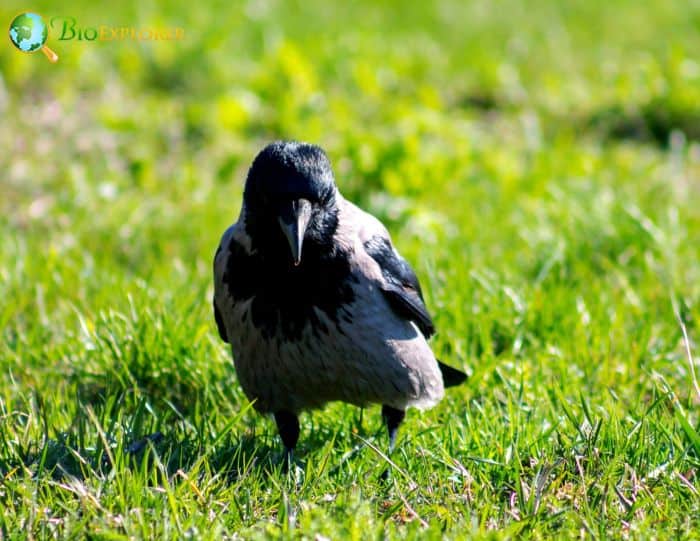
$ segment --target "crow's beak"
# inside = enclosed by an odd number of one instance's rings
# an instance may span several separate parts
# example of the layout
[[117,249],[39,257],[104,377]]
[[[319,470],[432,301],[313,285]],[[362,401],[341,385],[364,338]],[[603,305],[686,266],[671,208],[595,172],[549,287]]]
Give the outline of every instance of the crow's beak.
[[311,203],[305,199],[296,199],[284,203],[280,211],[278,219],[281,228],[288,242],[290,248],[293,261],[295,266],[299,265],[301,260],[303,243],[305,232],[311,217]]

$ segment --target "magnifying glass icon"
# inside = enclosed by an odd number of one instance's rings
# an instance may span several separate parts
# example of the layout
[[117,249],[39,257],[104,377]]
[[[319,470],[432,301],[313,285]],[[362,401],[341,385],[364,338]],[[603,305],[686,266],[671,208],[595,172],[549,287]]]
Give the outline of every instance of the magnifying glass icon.
[[10,25],[9,32],[10,39],[14,46],[21,51],[27,53],[32,53],[40,49],[45,54],[49,61],[54,63],[58,61],[58,55],[51,49],[45,45],[48,37],[48,28],[39,14],[27,12],[29,13],[23,13],[14,18]]

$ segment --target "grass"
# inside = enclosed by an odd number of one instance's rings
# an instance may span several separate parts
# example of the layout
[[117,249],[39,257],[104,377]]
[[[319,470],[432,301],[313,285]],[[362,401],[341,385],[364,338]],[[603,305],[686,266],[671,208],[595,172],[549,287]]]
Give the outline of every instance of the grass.
[[[99,8],[88,2],[31,7],[45,16],[74,16],[81,25],[183,26],[187,37],[178,43],[96,43],[49,41],[61,58],[57,66],[4,45],[0,52],[0,333],[0,538],[349,538],[694,538],[700,525],[700,396],[693,378],[700,317],[700,124],[699,5],[691,2],[506,2],[444,2],[435,8],[406,3],[379,7],[367,1],[332,7],[322,2],[263,2],[202,8],[191,3],[139,3]],[[417,269],[439,331],[432,344],[439,358],[468,371],[471,379],[428,413],[409,412],[392,459],[390,483],[378,480],[387,463],[377,406],[364,412],[339,403],[303,416],[299,452],[302,469],[286,475],[279,466],[280,445],[272,422],[255,414],[239,388],[228,352],[218,339],[210,310],[212,256],[222,232],[237,216],[246,168],[262,144],[279,137],[313,141],[328,149],[342,192],[386,222],[398,247]],[[0,19],[7,22],[27,4],[1,6]]]

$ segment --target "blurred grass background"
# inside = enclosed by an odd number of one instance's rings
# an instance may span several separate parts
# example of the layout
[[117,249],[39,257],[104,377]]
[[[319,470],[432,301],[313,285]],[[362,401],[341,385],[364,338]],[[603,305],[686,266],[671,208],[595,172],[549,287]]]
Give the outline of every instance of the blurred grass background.
[[[679,318],[696,340],[700,293],[700,60],[700,2],[410,2],[264,2],[240,3],[149,2],[97,5],[89,2],[2,4],[0,21],[32,9],[46,18],[75,16],[78,26],[182,27],[182,42],[84,42],[48,40],[61,59],[53,66],[40,54],[20,54],[6,38],[0,54],[0,479],[2,536],[75,536],[92,530],[106,537],[261,536],[397,537],[412,536],[634,536],[689,535],[698,527],[699,397],[694,390]],[[320,143],[330,155],[341,191],[387,223],[400,250],[416,267],[440,332],[432,344],[440,358],[470,371],[471,381],[428,415],[409,415],[398,463],[407,470],[387,489],[375,480],[382,461],[366,447],[343,459],[358,443],[356,410],[338,405],[304,418],[300,451],[308,467],[301,486],[267,472],[277,442],[270,424],[249,412],[210,315],[211,259],[223,229],[237,218],[245,171],[259,148],[276,137]],[[166,435],[147,459],[132,465],[128,446],[156,430]],[[372,410],[370,429],[379,427],[378,413]]]

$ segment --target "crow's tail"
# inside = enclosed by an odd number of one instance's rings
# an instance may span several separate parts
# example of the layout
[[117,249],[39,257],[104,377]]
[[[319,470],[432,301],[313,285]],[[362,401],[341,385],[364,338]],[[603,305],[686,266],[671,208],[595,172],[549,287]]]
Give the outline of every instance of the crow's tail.
[[449,387],[456,386],[461,384],[467,380],[467,374],[459,370],[445,364],[438,360],[438,365],[443,377],[444,386]]

